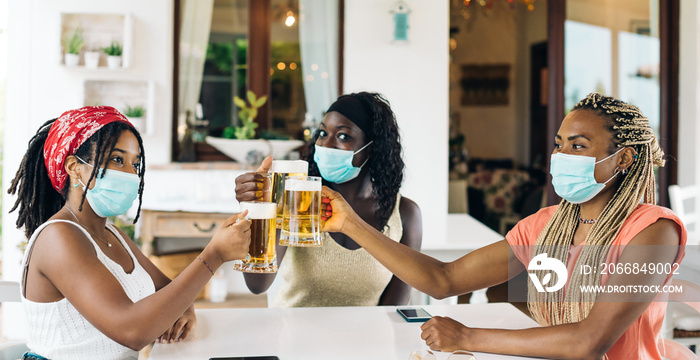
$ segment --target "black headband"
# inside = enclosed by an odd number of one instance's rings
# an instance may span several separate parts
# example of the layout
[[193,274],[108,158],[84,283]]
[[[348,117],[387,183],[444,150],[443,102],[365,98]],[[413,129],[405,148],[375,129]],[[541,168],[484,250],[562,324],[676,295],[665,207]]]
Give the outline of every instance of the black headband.
[[333,111],[340,113],[355,124],[364,132],[367,139],[372,139],[372,115],[369,106],[366,101],[353,94],[340,96],[328,109],[326,113]]

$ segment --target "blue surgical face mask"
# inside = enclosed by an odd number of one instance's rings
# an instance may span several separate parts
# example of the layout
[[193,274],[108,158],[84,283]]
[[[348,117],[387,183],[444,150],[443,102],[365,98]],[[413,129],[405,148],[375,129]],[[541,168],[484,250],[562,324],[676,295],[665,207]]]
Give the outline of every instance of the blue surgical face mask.
[[[138,175],[114,170],[104,169],[100,169],[95,179],[95,186],[87,191],[86,197],[93,211],[100,217],[108,217],[118,215],[122,215],[126,213],[138,196],[138,192],[140,184],[140,179]],[[93,166],[80,158],[75,156],[82,162],[91,167]],[[79,181],[84,190],[87,186],[79,179]],[[104,177],[101,176],[104,170]]]
[[578,204],[589,201],[602,191],[607,183],[617,176],[619,172],[617,169],[612,177],[603,183],[597,183],[594,175],[595,165],[609,159],[625,148],[623,148],[596,163],[596,157],[573,155],[561,153],[552,154],[551,159],[550,173],[552,176],[552,184],[557,195],[571,203]]
[[367,163],[368,159],[359,167],[354,167],[352,163],[355,154],[359,153],[374,141],[371,141],[357,151],[344,150],[324,147],[315,144],[314,162],[315,161],[322,177],[326,180],[333,183],[339,184],[347,182],[357,177],[360,172],[362,167]]

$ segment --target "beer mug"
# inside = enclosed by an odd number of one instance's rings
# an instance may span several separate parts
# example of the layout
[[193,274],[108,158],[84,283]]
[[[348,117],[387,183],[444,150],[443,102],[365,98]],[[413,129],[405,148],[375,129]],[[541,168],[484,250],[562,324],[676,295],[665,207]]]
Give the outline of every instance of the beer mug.
[[284,181],[287,176],[306,176],[308,173],[308,162],[303,160],[273,160],[270,170],[272,176],[271,201],[277,203],[277,228],[282,229],[282,220],[283,206],[282,202],[284,194]]
[[280,237],[280,245],[287,246],[313,247],[322,245],[321,234],[321,218],[320,214],[321,208],[321,192],[322,182],[320,177],[308,176],[286,176],[284,185],[282,230]]
[[251,239],[249,247],[249,252],[244,260],[235,260],[233,266],[234,270],[245,272],[258,273],[273,273],[277,271],[276,252],[276,204],[272,202],[253,201],[249,202],[240,202],[241,211],[249,210],[246,219],[250,220]]

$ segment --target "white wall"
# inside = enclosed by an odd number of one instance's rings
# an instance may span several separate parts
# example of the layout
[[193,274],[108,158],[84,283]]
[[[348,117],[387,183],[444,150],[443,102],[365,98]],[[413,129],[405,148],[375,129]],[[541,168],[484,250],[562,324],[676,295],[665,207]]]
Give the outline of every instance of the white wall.
[[411,12],[409,16],[409,44],[392,44],[393,32],[393,18],[389,12],[396,0],[354,0],[345,2],[345,51],[344,92],[373,91],[383,93],[390,102],[401,130],[406,174],[401,193],[417,202],[423,213],[423,245],[446,237],[448,157],[447,141],[448,137],[448,40],[449,14],[447,1],[421,0],[406,1]]
[[[83,84],[85,80],[103,80],[136,81],[152,80],[155,84],[155,107],[154,111],[157,127],[154,136],[144,137],[149,163],[168,163],[170,156],[170,138],[172,71],[173,7],[171,0],[132,0],[110,1],[75,0],[24,0],[10,2],[8,32],[10,54],[8,68],[6,123],[4,154],[3,194],[8,187],[26,150],[28,141],[42,123],[58,116],[66,110],[83,106]],[[62,13],[123,13],[130,12],[134,19],[133,55],[131,68],[119,71],[72,69],[61,66],[60,22]],[[3,195],[3,251],[2,274],[4,279],[18,280],[20,276],[19,263],[22,257],[16,245],[24,238],[23,233],[15,228],[16,214],[6,214],[16,198]]]

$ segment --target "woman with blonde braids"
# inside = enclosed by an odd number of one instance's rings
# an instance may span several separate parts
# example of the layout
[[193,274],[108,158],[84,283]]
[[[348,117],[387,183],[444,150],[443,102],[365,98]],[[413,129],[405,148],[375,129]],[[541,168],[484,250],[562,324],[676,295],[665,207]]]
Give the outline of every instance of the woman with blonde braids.
[[[576,105],[563,121],[556,136],[551,168],[554,189],[563,199],[559,205],[545,208],[518,223],[503,240],[470,253],[452,263],[444,263],[387,239],[357,216],[338,193],[324,187],[324,202],[327,219],[324,230],[343,232],[358,243],[403,281],[436,298],[458,295],[505,282],[545,258],[554,258],[566,265],[569,276],[562,288],[558,290],[559,280],[549,282],[543,278],[552,271],[539,270],[533,271],[544,284],[529,281],[528,306],[533,316],[543,327],[518,330],[480,329],[467,327],[449,318],[434,317],[422,326],[422,337],[431,349],[449,351],[460,349],[484,352],[566,359],[661,359],[661,350],[657,347],[666,305],[656,293],[637,291],[621,298],[619,294],[584,292],[581,287],[601,285],[638,289],[668,284],[672,275],[667,272],[655,273],[638,271],[636,276],[614,273],[602,274],[600,264],[672,264],[680,262],[684,254],[686,231],[679,218],[668,209],[655,205],[654,165],[663,166],[663,152],[659,147],[648,121],[637,108],[613,98],[593,93]],[[581,274],[586,266],[596,270],[593,274]]]

